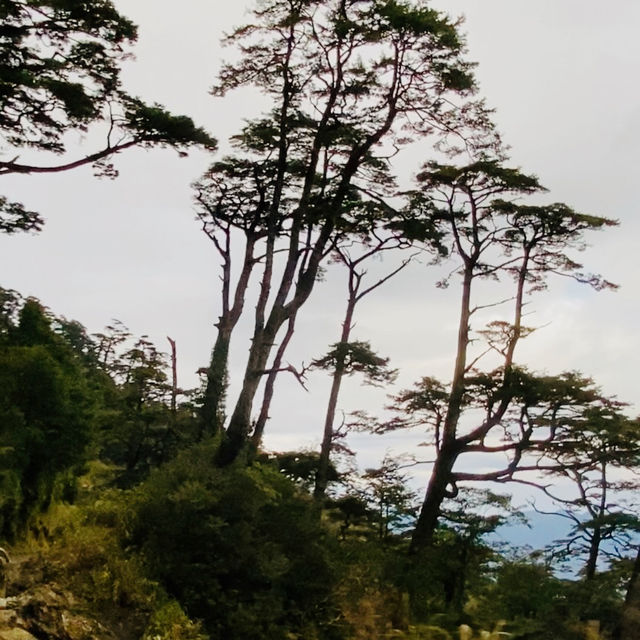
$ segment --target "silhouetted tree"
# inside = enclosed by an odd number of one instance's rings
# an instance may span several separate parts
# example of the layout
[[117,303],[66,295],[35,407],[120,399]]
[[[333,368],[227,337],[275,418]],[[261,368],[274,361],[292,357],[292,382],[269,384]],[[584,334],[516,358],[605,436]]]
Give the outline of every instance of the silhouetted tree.
[[[385,160],[392,146],[403,144],[400,134],[403,127],[417,136],[436,129],[444,133],[467,131],[466,144],[487,144],[489,125],[485,108],[479,103],[455,104],[456,97],[469,98],[475,90],[469,64],[462,59],[463,45],[455,24],[434,10],[404,3],[375,0],[354,3],[343,0],[271,0],[255,11],[255,22],[234,32],[228,40],[243,53],[239,62],[223,66],[217,91],[221,95],[240,86],[257,86],[273,100],[273,109],[264,119],[252,122],[236,140],[244,160],[229,160],[229,166],[246,166],[260,177],[269,163],[269,182],[251,181],[256,195],[247,200],[247,252],[253,239],[256,204],[262,203],[260,227],[264,235],[260,249],[252,260],[260,264],[259,289],[255,305],[254,328],[241,390],[229,419],[219,461],[227,464],[244,449],[250,433],[254,399],[263,376],[278,368],[268,364],[281,327],[291,322],[312,293],[322,263],[331,250],[336,234],[346,234],[355,220],[383,207],[380,201],[391,185]],[[207,197],[211,203],[218,202],[223,191],[219,185]],[[220,389],[219,374],[210,376],[209,385]],[[217,411],[207,408],[204,413],[212,420]],[[220,392],[206,394],[214,404]],[[245,290],[241,280],[236,292]],[[240,278],[247,276],[243,266]]]
[[[541,453],[551,482],[544,480],[533,484],[538,486],[561,507],[560,515],[568,519],[573,525],[569,535],[554,545],[561,558],[567,556],[575,559],[576,555],[586,556],[583,574],[586,580],[594,580],[600,556],[605,555],[619,558],[625,556],[632,545],[632,534],[640,528],[633,507],[624,505],[624,495],[637,490],[637,484],[624,473],[637,468],[640,461],[640,443],[637,420],[631,420],[623,412],[627,405],[613,399],[604,399],[585,412],[580,420],[573,421],[550,441]],[[576,495],[562,494],[554,486],[556,478],[569,480]],[[607,549],[603,549],[603,543],[608,543]]]
[[[601,288],[612,285],[598,277],[582,274],[580,265],[567,256],[568,249],[581,249],[583,232],[615,224],[612,220],[577,213],[565,205],[529,206],[504,200],[543,190],[536,178],[503,166],[499,161],[484,159],[464,166],[428,163],[417,179],[422,189],[411,194],[411,206],[403,223],[413,234],[419,234],[421,220],[439,221],[451,244],[451,256],[458,261],[455,271],[462,279],[460,315],[453,376],[448,389],[433,378],[426,378],[413,389],[399,395],[396,400],[398,410],[422,415],[433,430],[436,455],[430,479],[412,540],[413,551],[429,545],[436,527],[442,502],[449,495],[455,495],[457,482],[463,480],[504,480],[513,475],[527,449],[536,448],[541,426],[544,441],[565,417],[562,410],[595,400],[597,394],[576,377],[538,378],[514,365],[516,343],[532,331],[522,325],[522,314],[527,292],[545,288],[547,274],[559,273]],[[481,334],[487,349],[477,355],[471,352],[471,319],[478,311],[501,304],[498,300],[474,304],[472,297],[478,280],[513,277],[515,290],[505,302],[513,303],[513,321],[493,321]],[[453,469],[462,454],[479,452],[500,453],[511,457],[505,468],[493,472],[472,474]],[[491,373],[480,373],[476,366],[481,358],[490,353],[498,360],[498,366]],[[476,424],[461,428],[461,415],[467,411]]]
[[[181,149],[194,145],[215,146],[215,141],[202,129],[195,126],[189,117],[173,115],[157,104],[149,105],[125,92],[120,83],[120,63],[128,57],[127,48],[136,40],[137,30],[133,23],[118,13],[110,0],[90,0],[79,2],[72,0],[5,0],[0,7],[0,152],[0,175],[46,173],[63,171],[91,163],[100,174],[114,177],[117,173],[106,159],[129,147],[169,146]],[[19,159],[21,154],[35,151],[65,154],[65,136],[72,131],[85,131],[93,123],[102,123],[106,128],[104,144],[84,157],[53,163]],[[41,229],[43,217],[19,204],[0,196],[0,231],[8,233]]]

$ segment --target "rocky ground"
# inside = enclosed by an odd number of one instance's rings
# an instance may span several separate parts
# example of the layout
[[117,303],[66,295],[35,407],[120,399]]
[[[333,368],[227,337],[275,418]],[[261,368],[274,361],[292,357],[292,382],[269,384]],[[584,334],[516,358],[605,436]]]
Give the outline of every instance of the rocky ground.
[[40,555],[34,556],[15,556],[6,567],[6,597],[0,599],[0,640],[120,640],[140,637],[140,631],[133,632],[128,614],[118,615],[113,612],[105,612],[99,616],[89,602],[80,599],[61,583],[55,561]]

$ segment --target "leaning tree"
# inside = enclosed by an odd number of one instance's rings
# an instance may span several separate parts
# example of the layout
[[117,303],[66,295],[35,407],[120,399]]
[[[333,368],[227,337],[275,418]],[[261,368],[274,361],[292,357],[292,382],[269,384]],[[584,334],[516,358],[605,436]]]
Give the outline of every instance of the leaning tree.
[[[214,178],[197,189],[210,232],[228,255],[227,236],[244,246],[244,257],[236,283],[227,285],[223,295],[234,304],[223,304],[219,330],[234,324],[236,311],[242,311],[249,278],[255,274],[259,289],[254,304],[253,331],[241,388],[227,423],[220,461],[231,462],[246,446],[251,432],[254,401],[263,377],[278,369],[270,360],[281,329],[292,321],[310,296],[337,234],[347,234],[354,221],[380,207],[390,191],[389,158],[401,147],[417,137],[433,133],[460,135],[469,149],[494,140],[485,107],[473,98],[475,90],[470,64],[463,59],[464,45],[455,23],[423,3],[388,0],[269,0],[254,11],[254,22],[235,31],[228,39],[241,53],[239,61],[224,65],[215,91],[221,96],[240,86],[258,87],[272,102],[271,112],[249,124],[235,140],[237,152],[225,162],[235,171],[247,170],[251,179],[240,188],[253,190],[253,195],[239,197],[238,188]],[[226,369],[226,345],[214,351],[209,371],[204,416],[215,431]]]
[[[413,551],[431,544],[444,499],[456,494],[459,482],[476,480],[508,481],[516,472],[530,468],[526,454],[545,445],[565,422],[573,419],[601,397],[589,381],[571,373],[560,376],[537,376],[514,363],[516,344],[533,330],[523,325],[523,310],[529,293],[545,288],[548,275],[558,273],[600,288],[613,286],[605,280],[582,272],[581,266],[568,256],[571,249],[581,249],[585,232],[614,224],[612,220],[578,213],[564,204],[528,205],[519,203],[518,198],[544,191],[536,178],[504,166],[500,160],[483,159],[461,167],[430,162],[418,176],[419,189],[411,194],[411,204],[403,223],[419,239],[420,220],[438,221],[448,240],[455,265],[452,275],[458,275],[462,283],[454,372],[449,386],[431,377],[424,377],[416,386],[397,395],[393,404],[401,414],[387,425],[391,428],[425,424],[432,434],[435,453],[430,479],[412,538]],[[513,281],[513,290],[497,300],[478,299],[478,285],[486,280]],[[466,472],[464,458],[477,453],[491,454],[498,467],[486,472]],[[513,307],[511,320],[494,319],[473,333],[472,322],[487,308],[495,312],[509,303]],[[489,356],[492,367],[489,371],[480,370],[479,362]]]

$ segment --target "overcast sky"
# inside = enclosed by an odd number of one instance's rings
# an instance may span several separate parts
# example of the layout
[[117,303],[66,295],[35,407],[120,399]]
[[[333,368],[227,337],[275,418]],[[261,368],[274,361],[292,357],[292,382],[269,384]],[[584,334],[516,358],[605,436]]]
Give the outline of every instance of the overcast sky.
[[[518,359],[535,369],[554,373],[574,368],[592,376],[609,393],[640,406],[637,375],[639,353],[638,249],[640,226],[637,216],[640,136],[639,38],[640,4],[635,0],[616,0],[606,4],[592,0],[440,0],[432,4],[454,16],[464,14],[470,59],[477,61],[481,93],[496,110],[495,120],[511,150],[512,162],[537,175],[549,190],[548,201],[564,201],[580,211],[620,219],[621,227],[591,236],[592,247],[580,257],[586,266],[620,285],[620,291],[599,293],[558,280],[530,305],[529,323],[543,328],[522,343]],[[42,212],[48,221],[42,234],[0,237],[1,285],[37,297],[58,314],[79,320],[92,331],[99,331],[113,318],[118,318],[136,334],[148,334],[165,350],[167,335],[177,340],[181,385],[194,385],[196,368],[206,365],[214,337],[219,282],[214,249],[194,220],[190,186],[213,158],[197,151],[184,160],[171,151],[129,151],[117,158],[118,180],[95,180],[89,167],[59,175],[3,178],[2,193]],[[208,96],[222,55],[218,42],[222,32],[243,21],[249,1],[188,0],[180,5],[149,0],[116,0],[115,5],[141,27],[136,59],[126,67],[125,84],[130,91],[191,116],[221,140],[236,132],[244,119],[256,115],[262,101],[245,92],[220,100]],[[399,388],[424,375],[451,376],[457,321],[457,285],[444,292],[434,287],[438,274],[418,265],[359,308],[354,338],[369,340],[401,370]],[[281,449],[319,445],[329,380],[319,373],[309,379],[309,394],[290,380],[282,380],[267,433],[266,445]],[[300,319],[300,329],[289,360],[296,364],[321,354],[328,344],[337,340],[344,299],[344,277],[339,274],[323,283]],[[374,411],[385,404],[384,391],[360,388],[354,380],[343,395],[342,409],[367,408]],[[410,448],[423,437],[419,435],[357,442],[368,465],[387,448]],[[231,396],[247,349],[246,334],[234,343]],[[427,148],[402,163],[410,173],[430,156]]]

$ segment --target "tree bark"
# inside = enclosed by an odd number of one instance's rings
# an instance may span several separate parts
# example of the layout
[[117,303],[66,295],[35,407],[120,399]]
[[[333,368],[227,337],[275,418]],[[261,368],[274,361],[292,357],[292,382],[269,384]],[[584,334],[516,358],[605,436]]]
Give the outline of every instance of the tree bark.
[[449,486],[452,476],[453,468],[460,452],[453,442],[442,446],[435,463],[415,527],[412,536],[409,551],[414,553],[431,546],[438,521],[442,504],[446,498],[450,495]]
[[451,481],[453,468],[462,448],[456,440],[457,425],[461,410],[464,388],[464,380],[469,334],[471,287],[473,276],[473,263],[467,261],[463,278],[463,286],[456,360],[451,392],[449,400],[442,433],[442,443],[437,443],[437,455],[425,496],[413,534],[410,545],[410,552],[414,553],[431,545],[440,513],[440,508],[448,493],[448,487]]
[[241,391],[239,395],[217,458],[217,463],[221,466],[226,466],[235,460],[247,447],[251,430],[251,414],[255,396],[266,368],[278,331],[287,320],[294,316],[309,297],[313,289],[321,261],[335,225],[334,217],[329,212],[319,235],[314,242],[309,263],[306,269],[298,278],[292,298],[287,304],[286,298],[294,284],[293,279],[298,261],[299,249],[292,250],[293,246],[298,247],[300,224],[296,232],[292,229],[289,243],[291,248],[283,273],[278,291],[272,305],[267,321],[263,324],[263,315],[270,286],[270,277],[263,280],[263,290],[256,314],[256,321]]
[[230,464],[246,450],[249,443],[249,435],[251,431],[251,415],[254,399],[266,368],[271,350],[278,330],[282,324],[282,309],[273,309],[265,328],[256,327],[250,349],[241,391],[238,397],[216,460],[221,467]]
[[170,408],[172,420],[172,425],[175,429],[177,414],[177,397],[178,393],[177,378],[177,358],[176,343],[171,337],[166,337],[170,344],[171,350],[172,385],[171,390],[171,395]]
[[222,312],[217,325],[218,330],[207,372],[207,379],[201,412],[200,437],[219,434],[223,429],[223,412],[227,383],[229,349],[233,331],[242,314],[244,308],[246,293],[255,263],[254,255],[258,234],[252,234],[247,237],[242,267],[232,299],[231,298],[231,238],[227,229],[225,247],[220,249],[223,260]]
[[315,480],[314,497],[318,500],[324,499],[328,483],[328,473],[330,461],[330,457],[334,433],[334,428],[333,428],[342,379],[344,374],[344,368],[343,364],[338,363],[334,372],[332,382],[324,425],[323,435]]
[[294,314],[289,321],[286,333],[279,346],[270,371],[267,377],[260,414],[257,419],[253,433],[251,437],[252,446],[255,451],[259,449],[269,415],[268,415],[274,392],[276,379],[282,364],[283,358],[289,343],[294,334],[296,314]]
[[[314,496],[317,500],[322,500],[325,495],[328,483],[328,474],[332,444],[334,435],[334,424],[340,390],[345,371],[345,364],[343,360],[337,362],[332,378],[332,382],[324,425],[323,436],[315,481]],[[357,300],[353,290],[348,301],[346,312],[342,327],[340,342],[346,344],[349,340],[352,327],[354,310]]]
[[201,413],[201,421],[200,436],[201,440],[205,435],[215,435],[222,431],[223,425],[223,411],[227,382],[227,367],[232,328],[220,324],[212,352],[211,359],[207,372],[207,380]]
[[589,554],[585,569],[585,579],[589,581],[595,577],[597,568],[597,563],[601,540],[601,527],[596,526],[591,537],[589,548]]

